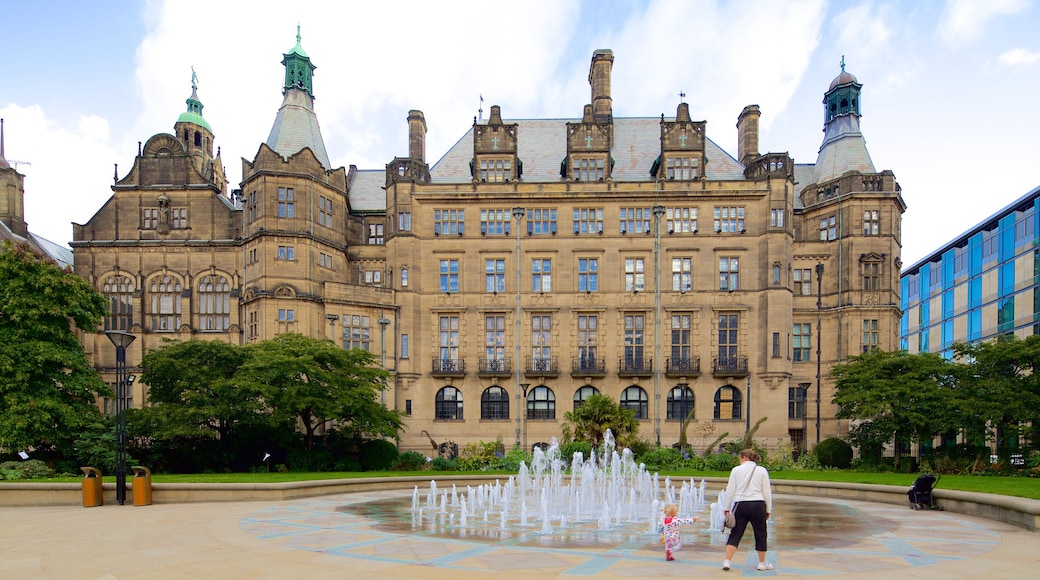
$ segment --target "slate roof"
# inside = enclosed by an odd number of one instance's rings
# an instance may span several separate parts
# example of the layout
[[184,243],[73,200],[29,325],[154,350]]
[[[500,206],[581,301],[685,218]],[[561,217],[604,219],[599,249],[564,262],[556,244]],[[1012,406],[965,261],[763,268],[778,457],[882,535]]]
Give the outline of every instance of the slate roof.
[[303,90],[286,89],[284,98],[266,142],[274,151],[287,158],[299,152],[305,147],[309,147],[326,170],[332,169],[321,134],[319,124],[313,109],[313,98]]
[[32,248],[56,263],[61,268],[72,267],[73,263],[73,257],[72,250],[65,246],[61,245],[29,232],[28,239],[12,232],[4,222],[0,220],[0,241],[9,240],[16,243],[25,242]]
[[[566,155],[566,122],[578,122],[582,119],[535,119],[531,120],[503,120],[505,124],[518,123],[518,155],[523,165],[522,180],[528,182],[561,182],[560,166]],[[650,168],[660,153],[660,117],[643,118],[614,118],[614,146],[611,155],[615,163],[612,174],[613,180],[623,182],[650,181]],[[469,164],[473,157],[473,128],[469,129],[462,137],[431,169],[431,183],[468,183],[472,179]],[[706,178],[712,180],[744,180],[744,166],[711,140],[706,138]]]
[[864,173],[876,173],[859,126],[859,115],[849,114],[833,118],[826,126],[825,134],[813,172],[811,183],[822,183],[836,178],[849,171],[858,171]]
[[382,212],[386,210],[386,194],[384,188],[386,181],[386,170],[359,170],[354,172],[349,188],[348,198],[351,210],[355,212]]

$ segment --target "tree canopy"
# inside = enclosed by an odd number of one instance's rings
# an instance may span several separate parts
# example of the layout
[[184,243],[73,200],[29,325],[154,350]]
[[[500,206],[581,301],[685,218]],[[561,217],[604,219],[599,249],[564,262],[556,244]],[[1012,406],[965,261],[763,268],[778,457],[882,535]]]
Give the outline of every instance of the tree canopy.
[[32,252],[28,246],[4,242],[0,250],[0,428],[0,447],[12,451],[31,448],[44,449],[58,445],[60,440],[70,441],[78,432],[102,420],[95,403],[96,397],[111,396],[111,391],[92,367],[74,329],[93,330],[99,325],[106,310],[105,299],[71,270],[60,268],[49,260]]

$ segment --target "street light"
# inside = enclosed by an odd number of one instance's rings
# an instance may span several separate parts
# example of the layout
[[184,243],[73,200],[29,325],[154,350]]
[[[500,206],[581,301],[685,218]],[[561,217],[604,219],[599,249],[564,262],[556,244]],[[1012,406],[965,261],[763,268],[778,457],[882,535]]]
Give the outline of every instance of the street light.
[[133,334],[123,331],[105,331],[106,335],[116,348],[116,383],[115,387],[116,437],[116,498],[119,505],[125,504],[126,491],[125,487],[126,481],[126,390],[128,378],[126,372],[126,349],[136,338]]
[[[389,319],[385,318],[383,310],[381,312],[380,318],[376,321],[381,325],[381,366],[384,371],[386,370],[385,363],[386,354],[385,341],[385,335],[387,326],[392,322]],[[381,403],[384,407],[386,406],[385,399],[385,388],[381,390]]]
[[523,427],[523,450],[527,452],[527,426],[528,416],[527,409],[528,411],[527,402],[527,395],[530,384],[528,383],[521,383],[519,386],[523,393],[523,398],[524,402],[523,413],[524,420]]
[[515,308],[515,362],[517,410],[518,414],[516,420],[516,445],[520,446],[521,426],[521,408],[526,415],[526,407],[521,407],[520,391],[524,391],[524,403],[526,403],[526,387],[520,384],[522,379],[521,370],[521,296],[520,292],[521,286],[521,258],[520,254],[521,246],[521,226],[522,220],[525,215],[525,207],[514,207],[511,211],[513,217],[516,221],[516,244],[515,269],[516,285]]
[[745,421],[746,425],[746,433],[750,433],[751,420],[751,388],[750,371],[747,378],[746,389],[746,395],[747,401],[746,408],[747,408]]
[[815,423],[816,433],[816,443],[820,444],[820,425],[821,403],[821,368],[822,362],[821,358],[822,340],[822,277],[824,270],[824,264],[818,263],[815,268],[817,279],[818,288],[817,297],[817,342],[816,357],[817,361],[816,384],[816,419]]
[[330,328],[330,332],[329,339],[335,341],[335,330],[334,332],[335,323],[339,318],[339,316],[335,314],[326,314],[326,318],[329,320]]
[[655,414],[654,418],[656,443],[659,448],[661,444],[660,421],[660,400],[661,348],[661,246],[660,225],[661,219],[666,210],[662,205],[654,205],[652,209],[654,218],[655,238],[655,325],[654,385]]

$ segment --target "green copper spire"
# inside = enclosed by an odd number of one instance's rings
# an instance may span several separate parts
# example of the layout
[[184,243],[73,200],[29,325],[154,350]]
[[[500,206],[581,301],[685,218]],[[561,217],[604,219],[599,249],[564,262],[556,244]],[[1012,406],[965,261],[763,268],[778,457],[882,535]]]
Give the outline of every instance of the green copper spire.
[[203,106],[197,95],[197,76],[192,66],[192,75],[191,79],[192,93],[190,97],[186,100],[187,108],[186,112],[182,113],[178,119],[177,123],[183,122],[196,124],[208,130],[212,133],[212,130],[207,121],[203,118],[202,113]]
[[301,43],[300,27],[298,24],[297,29],[296,44],[289,52],[285,54],[282,63],[285,67],[285,79],[283,87],[285,90],[292,89],[304,90],[309,95],[313,96],[312,78],[315,67],[303,49]]

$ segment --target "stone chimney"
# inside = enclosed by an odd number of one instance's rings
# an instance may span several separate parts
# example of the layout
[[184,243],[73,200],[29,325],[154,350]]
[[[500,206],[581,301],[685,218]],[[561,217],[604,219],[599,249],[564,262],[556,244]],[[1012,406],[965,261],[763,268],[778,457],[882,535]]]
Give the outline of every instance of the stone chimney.
[[425,163],[425,136],[427,129],[423,113],[418,110],[410,110],[408,116],[409,138],[409,159],[418,160]]
[[738,118],[737,126],[738,130],[738,161],[746,166],[750,160],[759,155],[758,148],[759,124],[759,119],[761,115],[758,105],[747,105]]
[[589,75],[589,81],[591,88],[592,103],[593,111],[596,121],[600,123],[608,123],[612,121],[611,78],[612,64],[614,59],[612,51],[608,49],[599,49],[594,52],[591,63]]

